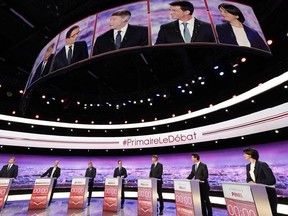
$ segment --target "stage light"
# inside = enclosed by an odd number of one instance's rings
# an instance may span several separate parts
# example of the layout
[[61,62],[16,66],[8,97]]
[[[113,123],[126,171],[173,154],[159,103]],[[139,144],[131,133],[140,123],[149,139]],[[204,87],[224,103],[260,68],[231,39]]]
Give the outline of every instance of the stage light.
[[218,74],[221,76],[225,75],[224,74],[224,72],[222,71]]
[[42,99],[45,99],[47,97],[44,95],[42,95]]
[[172,147],[175,148],[175,146]]
[[51,103],[48,101],[45,103],[48,105]]
[[137,101],[133,101],[133,104],[137,104]]
[[110,126],[112,123],[112,121],[109,121]]
[[275,130],[275,133],[278,134],[280,132],[277,130]]
[[216,139],[215,143],[217,144],[218,142]]
[[106,152],[108,152],[108,149],[106,149]]
[[136,130],[137,131],[139,131],[138,127]]
[[88,104],[84,104],[84,107],[88,106],[86,105]]
[[142,151],[142,148],[138,149],[141,151]]
[[34,125],[31,125],[31,128],[34,128]]
[[202,117],[205,119],[208,117],[204,116]]
[[153,127],[153,130],[156,130],[156,127]]
[[237,73],[237,70],[235,69],[232,70],[233,73]]
[[103,131],[106,133],[107,133],[107,130]]
[[57,118],[58,123],[60,120],[60,118]]
[[156,94],[157,97],[160,97],[160,94]]
[[185,90],[184,89],[180,92],[185,93]]
[[210,104],[209,107],[213,107],[213,104]]
[[52,126],[52,130],[55,130],[54,126],[53,128]]
[[183,87],[179,85],[178,88],[179,89],[181,89]]
[[194,84],[195,82],[195,80],[192,80],[191,83]]
[[19,90],[19,93],[22,94],[23,94],[24,91],[23,90]]
[[53,149],[50,149],[50,151],[53,151]]
[[247,59],[244,57],[242,57],[241,60],[242,63],[246,62]]
[[151,100],[151,98],[148,98],[147,101],[150,102]]
[[90,107],[93,107],[93,104],[90,104]]
[[0,147],[1,148],[3,148],[3,146]]
[[118,108],[120,107],[117,103],[116,108],[116,109],[120,109]]
[[144,122],[146,120],[142,119],[141,122]]
[[189,94],[192,94],[192,91],[189,91]]
[[194,143],[190,145],[192,145],[194,148],[195,144]]
[[225,109],[225,112],[229,112],[229,110],[227,109]]
[[143,100],[141,98],[140,103],[143,103]]
[[273,41],[271,40],[267,40],[267,44],[270,45],[272,45]]
[[202,80],[201,85],[204,85],[206,83],[203,81]]
[[244,137],[242,135],[241,139],[244,140]]
[[71,152],[71,149],[68,150]]
[[219,66],[214,66],[214,68],[215,70],[219,68]]
[[255,103],[255,99],[254,101],[252,98],[251,103]]
[[232,98],[238,97],[237,96],[237,95],[233,95]]
[[15,115],[16,113],[16,111],[12,111],[12,114]]
[[157,121],[157,118],[154,118],[155,121]]
[[71,132],[73,132],[73,129],[70,129]]
[[121,128],[120,132],[122,133],[123,131]]
[[187,121],[183,122],[186,124],[187,124]]
[[153,106],[153,103],[148,104],[151,106]]
[[100,104],[97,104],[97,107],[100,107]]
[[123,123],[127,124],[129,122],[127,120]]
[[94,121],[91,121],[91,124],[94,124]]
[[172,114],[172,117],[175,117],[175,114]]
[[126,103],[123,103],[123,106],[126,106]]
[[64,99],[61,99],[61,103],[64,103]]
[[29,150],[30,150],[30,147],[26,148]]
[[168,96],[165,94],[162,96],[165,98]]
[[121,150],[124,152],[125,150],[126,149]]
[[170,127],[170,125],[167,125],[167,127]]
[[87,151],[90,152],[89,148]]
[[78,123],[78,120],[75,120],[75,123]]
[[201,80],[202,79],[201,75],[199,78],[198,76],[198,80]]
[[56,101],[55,100],[57,99],[53,97],[52,96],[52,100]]
[[87,107],[84,107],[84,109],[87,109]]
[[284,87],[284,89],[287,89],[288,87],[286,84]]
[[90,133],[90,130],[88,130],[88,133]]
[[39,117],[39,115],[36,115],[35,118],[38,119]]
[[190,85],[187,83],[184,85],[187,87]]
[[77,105],[80,105],[81,104],[80,101],[77,101]]
[[8,122],[8,125],[11,125],[11,122]]

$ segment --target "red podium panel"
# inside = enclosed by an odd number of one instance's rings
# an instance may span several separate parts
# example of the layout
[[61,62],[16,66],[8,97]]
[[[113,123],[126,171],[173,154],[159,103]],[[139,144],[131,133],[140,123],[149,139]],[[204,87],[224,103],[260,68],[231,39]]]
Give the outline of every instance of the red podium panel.
[[85,178],[81,177],[83,178],[73,178],[71,187],[68,205],[69,210],[70,209],[82,209],[84,208],[86,203],[87,197],[88,186],[89,178]]
[[10,188],[11,187],[12,179],[8,178],[0,178],[0,212],[4,206],[7,199]]
[[138,179],[138,216],[156,216],[157,214],[157,179],[153,178],[148,178],[150,179]]
[[223,183],[222,186],[224,194],[228,215],[229,216],[241,215],[246,216],[246,215],[251,216],[263,216],[272,215],[265,186],[265,185],[252,184],[242,183]]
[[52,178],[39,178],[35,180],[34,186],[28,209],[34,210],[39,209],[44,209],[48,206],[51,194],[54,181],[54,179]]
[[105,211],[118,212],[120,209],[121,196],[122,184],[122,178],[106,178],[105,183],[104,197],[103,206],[103,210]]

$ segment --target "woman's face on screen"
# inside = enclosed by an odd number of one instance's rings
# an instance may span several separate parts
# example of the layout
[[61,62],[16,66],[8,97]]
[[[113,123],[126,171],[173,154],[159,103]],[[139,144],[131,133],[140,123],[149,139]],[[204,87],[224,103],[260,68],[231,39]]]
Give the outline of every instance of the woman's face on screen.
[[219,9],[222,16],[225,20],[229,22],[233,21],[238,20],[239,17],[230,13],[222,7]]

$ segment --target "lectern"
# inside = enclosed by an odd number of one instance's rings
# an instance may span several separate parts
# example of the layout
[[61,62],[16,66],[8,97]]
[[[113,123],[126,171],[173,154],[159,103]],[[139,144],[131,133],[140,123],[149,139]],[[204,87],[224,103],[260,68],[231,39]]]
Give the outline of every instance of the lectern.
[[7,200],[9,191],[12,183],[12,179],[10,178],[0,178],[0,211],[1,211],[5,204],[6,200]]
[[266,187],[271,187],[269,186],[260,184],[238,183],[232,182],[230,183],[222,183],[222,186],[228,214],[228,216],[240,215],[263,216],[272,215],[272,214],[267,194]]
[[28,209],[34,210],[39,209],[44,209],[48,207],[49,202],[51,195],[53,185],[54,181],[54,178],[37,178],[35,181],[33,190]]
[[122,182],[122,178],[106,178],[105,183],[104,197],[103,206],[103,210],[106,211],[117,212],[120,210],[121,198]]
[[175,179],[174,182],[175,201],[176,207],[176,215],[179,216],[185,215],[188,216],[195,216],[202,215],[200,187],[200,181],[198,180],[179,179]]
[[138,179],[138,216],[156,216],[157,214],[157,183],[158,179],[154,178],[150,178],[146,179]]
[[82,177],[78,178],[73,178],[71,187],[68,205],[69,210],[70,209],[82,209],[85,207],[87,199],[87,195],[89,178],[87,177]]

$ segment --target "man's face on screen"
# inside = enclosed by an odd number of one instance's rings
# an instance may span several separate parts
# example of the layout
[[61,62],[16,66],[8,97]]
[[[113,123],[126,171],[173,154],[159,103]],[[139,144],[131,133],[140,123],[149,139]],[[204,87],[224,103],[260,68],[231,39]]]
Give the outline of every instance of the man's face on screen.
[[199,161],[193,156],[192,155],[191,159],[193,163],[197,163]]
[[66,39],[66,45],[71,45],[75,43],[77,39],[80,32],[80,28],[77,28],[75,29],[71,32],[70,37]]
[[170,15],[172,19],[181,20],[185,20],[186,22],[187,17],[190,17],[190,11],[183,11],[180,6],[170,6]]
[[125,26],[126,24],[127,17],[115,16],[111,16],[110,19],[109,23],[110,29],[119,30]]
[[10,158],[8,162],[9,164],[13,164],[15,159],[14,158]]

